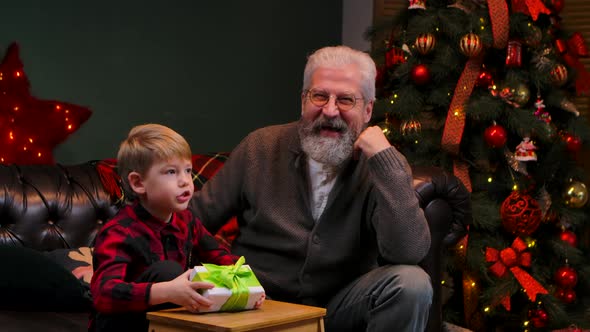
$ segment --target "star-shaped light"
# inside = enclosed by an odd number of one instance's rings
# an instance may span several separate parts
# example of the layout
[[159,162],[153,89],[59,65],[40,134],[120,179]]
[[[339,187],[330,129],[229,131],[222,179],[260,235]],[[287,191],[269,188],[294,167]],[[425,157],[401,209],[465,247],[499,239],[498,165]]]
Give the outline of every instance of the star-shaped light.
[[63,102],[50,100],[41,100],[31,95],[29,81],[24,72],[24,67],[20,59],[18,45],[14,42],[8,49],[0,67],[0,164],[54,164],[53,149],[84,123],[91,116],[91,111],[87,108]]

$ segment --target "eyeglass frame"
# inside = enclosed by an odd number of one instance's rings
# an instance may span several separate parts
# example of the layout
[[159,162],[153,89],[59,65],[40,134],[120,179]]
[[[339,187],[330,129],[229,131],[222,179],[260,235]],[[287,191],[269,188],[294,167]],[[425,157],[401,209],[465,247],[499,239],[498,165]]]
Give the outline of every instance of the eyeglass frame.
[[[364,97],[358,97],[353,94],[345,94],[339,96],[335,94],[329,93],[327,91],[315,89],[308,89],[304,91],[304,93],[312,104],[318,107],[323,107],[327,105],[334,96],[335,98],[335,104],[340,111],[347,112],[355,108],[356,104],[357,104],[357,100],[364,100]],[[312,99],[312,91],[323,92],[327,94],[328,98],[325,103],[321,104],[316,104]],[[353,103],[349,108],[342,108],[338,100],[343,96],[348,96],[352,97]]]

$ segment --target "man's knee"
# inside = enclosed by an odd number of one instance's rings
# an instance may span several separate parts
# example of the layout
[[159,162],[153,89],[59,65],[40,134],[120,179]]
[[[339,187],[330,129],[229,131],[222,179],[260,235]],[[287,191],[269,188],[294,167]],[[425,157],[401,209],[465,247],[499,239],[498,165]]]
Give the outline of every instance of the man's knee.
[[386,272],[390,277],[390,282],[388,283],[389,293],[400,297],[404,301],[419,302],[429,306],[432,301],[433,291],[430,277],[423,269],[418,266],[412,265],[393,265],[386,268]]

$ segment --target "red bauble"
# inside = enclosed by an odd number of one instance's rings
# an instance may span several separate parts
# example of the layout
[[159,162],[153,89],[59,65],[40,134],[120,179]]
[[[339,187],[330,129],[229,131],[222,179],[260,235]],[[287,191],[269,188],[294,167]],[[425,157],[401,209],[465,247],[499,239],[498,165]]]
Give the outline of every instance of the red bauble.
[[562,288],[558,288],[555,293],[555,297],[562,301],[563,303],[570,304],[575,302],[576,298],[576,294],[574,290],[569,288],[567,289]]
[[578,241],[577,236],[574,232],[566,230],[564,230],[564,231],[560,233],[559,238],[562,241],[568,244],[573,247],[577,247]]
[[488,71],[486,69],[482,69],[478,77],[476,82],[476,86],[480,87],[487,88],[494,84],[492,74]]
[[508,231],[517,236],[527,236],[536,231],[541,221],[542,215],[538,202],[528,194],[514,190],[504,201],[500,207],[500,211],[502,222],[502,226]]
[[546,327],[549,320],[549,317],[546,311],[540,308],[536,308],[538,309],[533,309],[529,310],[528,315],[530,320],[532,324],[535,328],[541,328]]
[[581,140],[578,136],[570,134],[571,133],[564,133],[561,135],[566,144],[566,147],[567,151],[574,154],[579,152],[581,148],[582,144]]
[[494,148],[498,148],[504,146],[507,140],[507,133],[505,129],[499,125],[495,124],[485,129],[484,133],[484,137],[485,141],[490,147]]
[[556,270],[554,277],[556,284],[563,288],[567,288],[572,289],[577,283],[578,276],[576,271],[572,268],[568,266],[562,266]]
[[426,65],[422,64],[418,64],[412,68],[411,75],[411,77],[415,84],[420,85],[424,85],[430,82],[431,77],[429,68]]
[[558,14],[563,10],[565,4],[565,0],[546,0],[545,2],[547,6],[554,10],[555,13]]

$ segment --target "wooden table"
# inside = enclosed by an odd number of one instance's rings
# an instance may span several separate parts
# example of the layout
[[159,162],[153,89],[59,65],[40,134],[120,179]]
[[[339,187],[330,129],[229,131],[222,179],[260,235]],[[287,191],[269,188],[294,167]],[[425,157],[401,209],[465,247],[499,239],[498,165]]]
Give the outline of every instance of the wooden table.
[[323,308],[288,303],[270,300],[266,300],[260,309],[229,313],[227,312],[193,314],[181,308],[164,310],[155,312],[148,312],[147,317],[150,322],[149,332],[175,332],[198,331],[247,331],[272,332],[276,331],[291,332],[324,332],[323,318],[327,311]]

